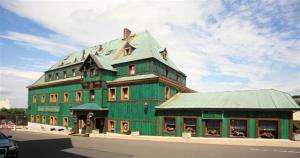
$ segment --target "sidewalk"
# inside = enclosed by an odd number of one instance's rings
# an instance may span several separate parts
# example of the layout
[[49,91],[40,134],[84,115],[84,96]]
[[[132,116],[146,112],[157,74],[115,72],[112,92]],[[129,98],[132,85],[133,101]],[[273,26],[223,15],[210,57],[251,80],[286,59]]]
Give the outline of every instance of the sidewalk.
[[[90,134],[89,136],[93,138],[117,139],[145,141],[170,142],[187,143],[211,144],[226,145],[250,146],[255,146],[276,147],[285,147],[300,148],[300,141],[293,141],[285,139],[259,139],[253,138],[255,139],[249,138],[211,138],[197,137],[187,138],[177,137],[155,136],[137,136],[118,134],[112,133],[108,133],[106,134]],[[38,132],[38,133],[53,134],[60,135],[69,136],[67,132],[65,131],[49,131],[35,130],[21,129],[17,129],[17,131]]]
[[117,134],[111,133],[107,133],[109,134],[90,134],[90,137],[101,138],[117,139],[136,140],[152,141],[169,142],[193,143],[208,144],[230,145],[249,146],[259,146],[280,147],[289,147],[300,148],[300,142],[298,141],[294,141],[283,139],[262,139],[240,138],[211,138],[197,137],[187,138],[177,137],[155,136],[136,136]]

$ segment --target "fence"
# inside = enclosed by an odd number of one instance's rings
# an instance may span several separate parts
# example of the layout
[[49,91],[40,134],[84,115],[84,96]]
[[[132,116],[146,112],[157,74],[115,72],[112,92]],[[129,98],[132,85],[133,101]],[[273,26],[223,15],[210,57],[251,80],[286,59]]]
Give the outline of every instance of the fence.
[[0,130],[1,128],[9,129],[16,128],[14,127],[20,125],[24,126],[27,125],[28,119],[27,121],[27,116],[24,114],[1,114],[0,117]]

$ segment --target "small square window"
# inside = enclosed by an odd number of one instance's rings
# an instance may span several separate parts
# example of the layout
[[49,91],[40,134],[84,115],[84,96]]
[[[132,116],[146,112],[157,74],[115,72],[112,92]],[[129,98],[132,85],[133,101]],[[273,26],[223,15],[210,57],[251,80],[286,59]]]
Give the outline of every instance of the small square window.
[[41,103],[45,103],[45,96],[43,94],[41,97]]
[[58,80],[59,78],[59,77],[58,73],[55,73],[55,80]]
[[46,124],[46,116],[42,116],[42,124]]
[[72,77],[75,77],[76,75],[75,69],[72,69],[71,72]]
[[64,94],[64,102],[67,103],[68,101],[69,95],[66,91]]
[[115,101],[116,99],[116,88],[109,88],[109,101]]
[[50,102],[52,103],[56,103],[58,98],[58,95],[56,94],[50,94]]
[[128,68],[128,74],[130,75],[134,75],[135,73],[135,65],[130,65]]
[[124,100],[128,100],[129,98],[129,87],[122,87],[121,90],[121,99]]
[[168,77],[169,73],[169,72],[166,68],[165,72],[165,76]]
[[96,72],[96,70],[94,69],[90,69],[90,77],[91,77],[95,76]]
[[90,96],[89,99],[90,97],[90,101],[95,101],[95,90],[90,90]]
[[76,102],[81,102],[82,100],[82,92],[81,91],[77,91],[76,94]]
[[48,80],[51,81],[52,79],[52,75],[50,74],[48,74]]
[[63,71],[63,77],[64,79],[67,78],[67,74],[66,71]]
[[35,94],[33,97],[33,104],[36,104],[37,102],[37,96]]
[[170,98],[170,88],[169,87],[165,87],[165,98],[166,100]]

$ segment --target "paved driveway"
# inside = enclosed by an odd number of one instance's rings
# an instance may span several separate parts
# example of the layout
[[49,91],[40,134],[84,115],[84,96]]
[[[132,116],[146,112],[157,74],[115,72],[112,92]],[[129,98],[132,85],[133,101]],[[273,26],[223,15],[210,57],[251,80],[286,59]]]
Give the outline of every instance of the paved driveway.
[[89,138],[70,136],[66,136],[46,134],[15,131],[4,131],[5,134],[12,135],[14,139],[18,141],[21,149],[20,152],[20,158],[85,158],[89,157],[102,158],[131,158],[129,157],[138,158],[165,158],[169,157],[176,158],[222,158],[295,158],[300,158],[300,148],[287,148],[265,147],[259,147],[220,145],[197,144],[181,143],[158,142],[130,140],[124,140],[101,138]]

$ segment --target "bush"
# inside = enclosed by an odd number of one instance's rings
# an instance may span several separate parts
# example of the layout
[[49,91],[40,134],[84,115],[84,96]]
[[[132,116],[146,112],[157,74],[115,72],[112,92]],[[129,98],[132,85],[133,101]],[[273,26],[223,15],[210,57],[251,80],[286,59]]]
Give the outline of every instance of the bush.
[[293,132],[298,133],[300,133],[300,121],[294,121],[293,124]]

